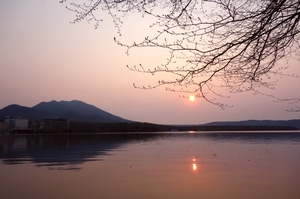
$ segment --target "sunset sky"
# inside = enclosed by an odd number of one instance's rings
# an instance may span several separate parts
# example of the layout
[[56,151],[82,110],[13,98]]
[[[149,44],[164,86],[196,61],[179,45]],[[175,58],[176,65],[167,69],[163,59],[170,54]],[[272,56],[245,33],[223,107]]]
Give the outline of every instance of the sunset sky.
[[[98,13],[104,20],[98,29],[85,21],[75,24],[69,23],[75,19],[75,14],[65,8],[66,4],[60,4],[58,0],[9,0],[0,2],[0,109],[12,104],[18,104],[27,107],[31,107],[43,101],[47,102],[53,100],[61,101],[80,100],[93,105],[103,110],[126,119],[138,121],[165,124],[200,124],[215,121],[236,121],[252,119],[269,119],[276,120],[299,119],[300,113],[285,111],[300,104],[279,103],[268,97],[249,93],[233,94],[223,101],[234,107],[224,110],[201,99],[193,101],[179,97],[177,93],[165,91],[165,87],[145,91],[133,88],[133,83],[140,85],[147,85],[157,81],[150,75],[142,74],[128,70],[126,64],[131,66],[141,64],[150,66],[157,64],[166,59],[160,51],[134,49],[126,56],[126,49],[117,45],[114,41],[114,36],[124,42],[137,40],[147,35],[149,29],[143,18],[136,15],[127,18],[122,30],[122,36],[118,35],[111,18],[105,13]],[[268,92],[284,98],[300,98],[300,79],[283,78],[278,83],[277,90]],[[299,61],[291,60],[288,72],[300,75]]]

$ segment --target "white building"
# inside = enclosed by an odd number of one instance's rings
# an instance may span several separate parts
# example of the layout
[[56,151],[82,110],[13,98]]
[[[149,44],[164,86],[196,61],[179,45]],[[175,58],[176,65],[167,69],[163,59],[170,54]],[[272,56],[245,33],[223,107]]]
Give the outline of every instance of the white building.
[[28,129],[28,119],[22,118],[14,118],[6,117],[5,119],[5,123],[9,123],[11,124],[13,129],[16,130],[24,130]]

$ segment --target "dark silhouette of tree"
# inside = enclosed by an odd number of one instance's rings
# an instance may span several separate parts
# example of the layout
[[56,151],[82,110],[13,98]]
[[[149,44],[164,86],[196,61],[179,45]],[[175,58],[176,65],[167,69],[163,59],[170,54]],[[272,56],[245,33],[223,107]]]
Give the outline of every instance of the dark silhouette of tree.
[[[116,43],[127,48],[127,54],[131,48],[146,47],[166,49],[169,53],[166,63],[147,69],[141,65],[132,67],[128,66],[130,70],[151,74],[166,73],[173,75],[173,80],[159,80],[157,84],[146,87],[133,86],[143,89],[150,89],[165,85],[168,91],[183,93],[183,97],[189,94],[193,94],[223,108],[228,106],[215,99],[224,97],[218,89],[225,89],[231,93],[251,91],[255,93],[265,94],[259,90],[275,88],[278,77],[286,76],[299,77],[292,74],[285,74],[284,70],[288,68],[288,60],[299,56],[299,40],[300,0],[294,0],[161,0],[87,0],[80,3],[71,3],[66,7],[77,14],[74,23],[84,20],[93,21],[97,29],[101,20],[94,15],[97,10],[107,11],[112,18],[119,34],[121,35],[122,17],[133,12],[138,12],[144,15],[153,17],[156,21],[151,27],[161,28],[154,37],[145,36],[143,41],[126,44],[114,38]],[[272,95],[267,95],[279,101],[289,101],[293,103],[299,102],[300,98],[286,99],[280,99]],[[286,64],[280,66],[277,61],[286,59]],[[299,107],[292,110],[297,111]],[[216,97],[211,97],[212,93]],[[61,0],[65,2],[70,0]]]

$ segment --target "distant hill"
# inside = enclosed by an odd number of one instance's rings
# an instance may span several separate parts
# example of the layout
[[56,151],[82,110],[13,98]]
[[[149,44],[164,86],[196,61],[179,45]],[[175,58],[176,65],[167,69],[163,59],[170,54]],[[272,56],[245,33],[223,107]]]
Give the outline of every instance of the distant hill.
[[45,118],[49,117],[50,116],[46,113],[38,111],[31,108],[22,106],[15,104],[11,105],[10,105],[0,110],[0,119],[4,119],[7,116],[25,118],[29,118],[34,121],[41,121]]
[[292,120],[253,120],[239,121],[233,122],[235,121],[216,122],[207,123],[202,125],[203,126],[275,126],[288,127],[286,126],[295,127],[299,129],[300,129],[300,119],[296,120],[296,119]]
[[10,105],[0,110],[0,119],[3,118],[3,119],[7,116],[26,118],[30,119],[34,121],[42,121],[46,118],[69,118],[70,121],[83,122],[132,122],[102,110],[92,105],[77,100],[69,101],[61,101],[59,102],[54,100],[49,102],[42,102],[30,108],[18,105]]

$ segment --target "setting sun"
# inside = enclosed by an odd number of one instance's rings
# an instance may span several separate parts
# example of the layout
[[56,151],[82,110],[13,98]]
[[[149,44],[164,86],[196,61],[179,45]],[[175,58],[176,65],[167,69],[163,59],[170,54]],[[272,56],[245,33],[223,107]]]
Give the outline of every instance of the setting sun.
[[190,101],[194,101],[195,100],[195,96],[194,95],[190,95],[189,98]]

